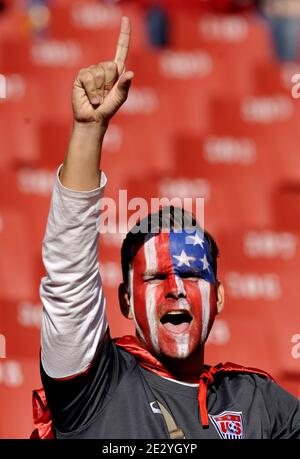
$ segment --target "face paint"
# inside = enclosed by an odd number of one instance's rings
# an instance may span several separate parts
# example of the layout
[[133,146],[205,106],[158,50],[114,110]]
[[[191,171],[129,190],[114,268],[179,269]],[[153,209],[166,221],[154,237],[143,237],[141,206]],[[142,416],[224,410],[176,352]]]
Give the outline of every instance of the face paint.
[[[134,296],[132,295],[130,295],[130,309],[137,332],[141,340],[145,343],[146,343],[146,341],[142,331],[141,330],[136,319],[134,305]],[[133,268],[130,268],[129,273],[129,291],[132,292],[133,290],[133,278],[134,272]]]
[[146,236],[145,241],[134,257],[131,275],[131,307],[138,334],[148,349],[154,353],[176,358],[185,358],[205,342],[213,322],[215,313],[216,303],[214,286],[216,282],[212,267],[212,260],[207,242],[200,233],[173,232],[167,233],[162,232],[150,238]]

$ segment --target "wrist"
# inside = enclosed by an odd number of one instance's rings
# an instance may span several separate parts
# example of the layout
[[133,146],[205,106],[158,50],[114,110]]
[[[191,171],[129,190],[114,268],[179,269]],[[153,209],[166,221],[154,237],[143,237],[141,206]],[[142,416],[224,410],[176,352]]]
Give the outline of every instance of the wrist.
[[72,134],[70,138],[68,149],[63,166],[60,172],[60,179],[62,184],[67,188],[79,191],[86,191],[94,189],[99,186],[99,171],[101,155],[101,150],[104,136],[109,123],[89,122],[85,123],[74,120]]
[[73,133],[83,136],[87,135],[88,137],[92,136],[98,138],[104,137],[105,134],[108,127],[108,120],[107,122],[101,121],[95,122],[97,121],[89,122],[81,122],[74,119],[73,124]]

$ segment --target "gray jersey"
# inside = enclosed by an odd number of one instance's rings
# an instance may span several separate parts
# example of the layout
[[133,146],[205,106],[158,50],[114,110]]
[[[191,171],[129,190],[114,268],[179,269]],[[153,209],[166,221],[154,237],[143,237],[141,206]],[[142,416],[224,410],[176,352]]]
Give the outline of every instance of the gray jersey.
[[52,379],[42,370],[43,382],[58,438],[149,439],[164,439],[169,438],[167,426],[156,401],[161,402],[173,416],[178,427],[182,429],[186,438],[192,439],[233,438],[253,439],[258,438],[300,438],[300,402],[268,378],[257,374],[239,373],[219,373],[209,387],[207,395],[207,404],[210,426],[203,429],[199,416],[198,391],[197,385],[182,384],[162,377],[140,367],[134,356],[115,345],[108,334],[88,371],[80,375],[63,380]]

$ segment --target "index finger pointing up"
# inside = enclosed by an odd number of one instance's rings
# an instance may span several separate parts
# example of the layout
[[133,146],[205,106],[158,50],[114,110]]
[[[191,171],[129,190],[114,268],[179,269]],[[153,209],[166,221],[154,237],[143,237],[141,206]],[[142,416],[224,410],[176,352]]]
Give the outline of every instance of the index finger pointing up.
[[131,30],[131,26],[130,21],[128,17],[124,16],[121,21],[121,27],[115,54],[114,61],[117,64],[119,76],[123,72],[125,65],[126,59],[128,52],[130,41]]

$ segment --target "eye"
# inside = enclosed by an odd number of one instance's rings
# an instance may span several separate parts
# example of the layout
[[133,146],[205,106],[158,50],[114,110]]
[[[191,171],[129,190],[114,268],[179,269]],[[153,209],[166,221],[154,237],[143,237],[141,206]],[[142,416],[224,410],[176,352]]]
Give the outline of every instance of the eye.
[[197,281],[201,278],[201,274],[200,272],[196,272],[192,271],[194,272],[188,272],[180,273],[180,277],[183,279],[190,281]]
[[152,284],[158,284],[162,282],[167,277],[166,275],[161,273],[156,273],[158,274],[144,275],[143,278],[144,282],[146,282]]

